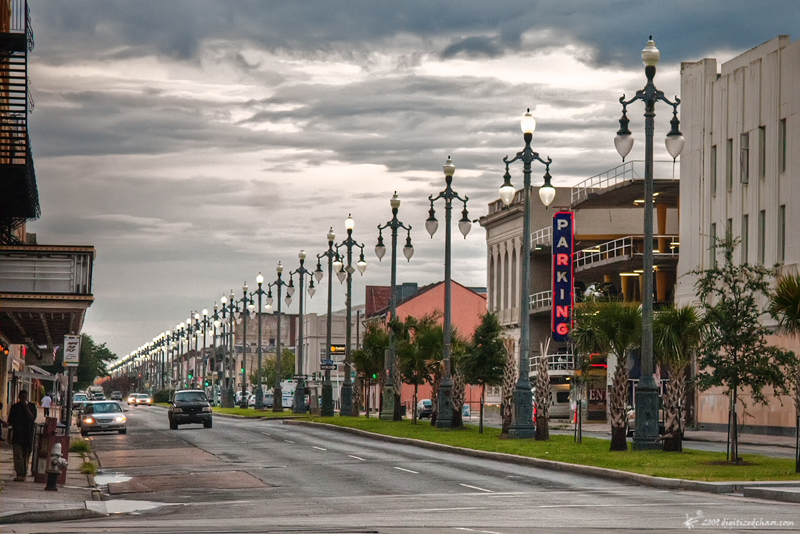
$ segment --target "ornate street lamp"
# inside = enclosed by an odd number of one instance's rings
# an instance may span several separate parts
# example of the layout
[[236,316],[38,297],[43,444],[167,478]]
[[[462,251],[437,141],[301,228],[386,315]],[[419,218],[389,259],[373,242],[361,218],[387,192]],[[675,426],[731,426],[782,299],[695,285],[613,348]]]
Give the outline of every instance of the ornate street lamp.
[[620,128],[614,141],[618,152],[623,159],[630,153],[633,145],[633,138],[628,128],[627,105],[640,100],[645,104],[645,137],[644,230],[642,322],[641,363],[641,376],[636,389],[635,409],[636,413],[636,425],[633,441],[633,448],[638,450],[661,449],[661,445],[658,441],[658,400],[659,390],[654,378],[653,333],[653,198],[654,191],[653,176],[653,147],[655,104],[660,100],[672,107],[673,115],[671,122],[671,129],[666,138],[666,148],[674,160],[679,156],[684,146],[685,140],[680,131],[677,110],[681,100],[676,96],[674,102],[667,99],[662,92],[655,87],[654,78],[660,54],[651,36],[642,52],[642,56],[647,80],[645,87],[637,92],[633,98],[626,101],[624,95],[619,99],[623,109]]
[[[350,214],[345,222],[347,238],[336,246],[337,254],[337,261],[332,265],[337,271],[337,276],[341,282],[346,277],[347,282],[346,297],[346,310],[345,359],[343,363],[344,378],[340,394],[340,416],[359,415],[354,411],[352,390],[351,369],[352,364],[351,357],[352,311],[352,275],[357,269],[362,276],[367,266],[364,256],[365,245],[351,238],[355,223]],[[354,246],[360,248],[360,256],[355,268],[352,264],[352,254]],[[340,248],[345,248],[347,252],[347,265],[343,263],[338,253]],[[356,405],[355,410],[359,409]]]
[[[318,263],[314,275],[318,284],[324,275],[321,266],[321,258],[326,257],[328,261],[328,286],[327,305],[326,328],[326,360],[332,361],[331,347],[332,339],[331,335],[332,331],[332,288],[333,266],[335,260],[341,264],[340,259],[334,248],[334,243],[336,236],[331,227],[327,235],[328,245],[328,250],[323,253],[317,255]],[[330,369],[325,370],[322,388],[322,396],[321,415],[327,417],[334,416],[334,410]]]
[[277,313],[278,311],[277,322],[276,357],[276,377],[273,389],[273,412],[283,412],[281,379],[282,381],[282,360],[281,317],[282,311],[281,296],[282,288],[287,286],[287,294],[285,301],[287,306],[291,304],[294,291],[292,280],[287,284],[282,278],[283,267],[280,261],[276,269],[277,275],[277,279],[268,285],[269,289],[267,296],[267,309],[271,309],[273,302],[272,291],[272,287],[277,287]]
[[[396,268],[397,236],[399,228],[407,231],[407,237],[403,252],[409,262],[414,252],[410,236],[411,226],[405,226],[397,217],[401,201],[395,192],[390,202],[393,218],[383,225],[378,225],[379,232],[378,243],[374,249],[380,262],[387,249],[383,243],[382,229],[391,229],[392,249],[391,268],[390,317],[395,321],[396,315]],[[384,366],[387,379],[384,388],[383,403],[380,414],[380,419],[398,421],[402,419],[398,408],[399,400],[399,393],[395,392],[394,383],[395,375],[396,345],[393,328],[389,328],[390,343]]]
[[435,197],[429,196],[430,205],[429,216],[425,223],[426,229],[432,238],[438,228],[438,222],[435,217],[434,202],[443,198],[445,202],[445,284],[444,345],[443,349],[444,371],[437,396],[437,413],[436,428],[452,428],[453,404],[452,393],[453,383],[451,375],[451,339],[452,335],[451,312],[451,217],[453,199],[463,202],[462,218],[459,222],[459,229],[465,239],[471,228],[471,222],[468,216],[467,205],[468,197],[461,197],[451,187],[455,166],[449,156],[443,168],[447,187]]
[[241,304],[241,310],[233,313],[235,318],[243,321],[243,341],[242,339],[243,355],[241,373],[242,380],[241,391],[240,408],[248,408],[247,379],[247,319],[253,308],[252,301],[248,295],[248,286],[245,281],[242,287],[243,297],[236,302]]
[[[296,359],[297,364],[296,369],[297,381],[295,389],[293,408],[293,413],[306,413],[306,408],[305,404],[304,365],[304,299],[305,275],[313,274],[304,267],[306,255],[305,251],[301,250],[298,255],[300,266],[289,274],[292,275],[297,274],[299,278],[299,287],[300,291],[299,304],[299,332]],[[315,292],[313,277],[310,277],[310,284],[308,290],[310,298]],[[290,288],[293,281],[290,278]]]
[[258,323],[258,342],[257,361],[258,365],[257,380],[257,385],[255,401],[255,410],[264,410],[264,403],[262,381],[262,322],[261,318],[262,302],[262,296],[266,295],[262,288],[264,280],[263,276],[260,271],[257,277],[257,290],[252,293],[257,296],[257,312],[256,316]]
[[524,202],[523,206],[522,259],[521,271],[520,338],[519,373],[513,396],[511,425],[509,429],[509,438],[529,438],[535,436],[535,427],[533,423],[533,399],[529,375],[530,371],[530,320],[529,316],[530,270],[531,243],[529,238],[531,231],[531,201],[530,197],[531,181],[531,165],[534,160],[545,165],[544,185],[540,187],[539,194],[541,202],[547,207],[552,203],[555,197],[555,190],[550,183],[551,177],[549,173],[551,158],[544,160],[531,147],[532,136],[535,130],[536,123],[529,109],[521,121],[521,129],[524,136],[525,148],[513,158],[509,160],[507,155],[503,160],[506,165],[506,171],[503,184],[500,189],[501,200],[508,206],[513,200],[516,192],[510,180],[509,164],[519,160],[523,161],[523,192]]

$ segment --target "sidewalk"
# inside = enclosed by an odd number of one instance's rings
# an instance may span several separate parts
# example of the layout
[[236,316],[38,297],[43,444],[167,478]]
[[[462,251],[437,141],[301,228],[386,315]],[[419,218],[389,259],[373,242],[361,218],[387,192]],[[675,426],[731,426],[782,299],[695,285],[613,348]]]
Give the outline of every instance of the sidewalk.
[[70,455],[66,482],[65,486],[60,486],[57,492],[44,491],[45,483],[36,483],[31,475],[25,482],[14,482],[13,454],[12,447],[4,440],[0,445],[0,524],[40,522],[87,518],[104,516],[92,506],[94,486],[85,475],[80,473],[80,467],[83,461],[80,455],[75,453]]

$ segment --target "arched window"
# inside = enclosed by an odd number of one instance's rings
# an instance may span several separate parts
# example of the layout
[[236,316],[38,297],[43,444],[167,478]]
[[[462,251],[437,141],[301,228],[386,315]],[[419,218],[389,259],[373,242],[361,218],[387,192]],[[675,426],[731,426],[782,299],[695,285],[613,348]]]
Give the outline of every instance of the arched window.
[[510,287],[509,278],[509,259],[508,250],[504,254],[503,282],[503,309],[507,309],[511,307],[510,305],[509,294]]
[[494,312],[496,308],[494,304],[495,297],[496,293],[495,286],[495,261],[494,256],[490,254],[489,258],[488,281],[487,285],[489,293],[488,307],[490,312]]
[[517,292],[517,280],[518,276],[517,259],[516,249],[512,249],[511,272],[511,303],[509,307],[513,308],[518,305],[520,301],[520,297]]

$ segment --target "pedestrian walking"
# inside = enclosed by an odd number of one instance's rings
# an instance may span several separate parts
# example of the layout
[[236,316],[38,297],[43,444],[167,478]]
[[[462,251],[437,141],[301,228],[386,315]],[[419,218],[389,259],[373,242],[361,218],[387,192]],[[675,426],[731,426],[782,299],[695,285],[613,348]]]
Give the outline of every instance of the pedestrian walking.
[[15,470],[17,475],[15,481],[25,482],[33,442],[37,410],[36,405],[28,402],[28,394],[27,390],[21,390],[18,395],[18,401],[10,408],[8,423],[11,428],[11,435],[10,442],[13,447],[13,457]]
[[42,400],[42,405],[44,412],[45,418],[50,417],[50,410],[52,403],[52,398],[50,393],[47,393],[43,399]]

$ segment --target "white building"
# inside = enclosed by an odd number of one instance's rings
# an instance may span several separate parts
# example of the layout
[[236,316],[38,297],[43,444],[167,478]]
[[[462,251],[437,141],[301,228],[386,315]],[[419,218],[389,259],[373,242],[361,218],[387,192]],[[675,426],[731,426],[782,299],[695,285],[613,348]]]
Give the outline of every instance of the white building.
[[[694,302],[696,277],[687,273],[711,266],[716,252],[711,246],[713,236],[723,237],[728,230],[743,243],[735,255],[738,261],[771,266],[778,263],[784,271],[796,272],[800,254],[800,234],[786,230],[800,227],[800,151],[791,149],[800,132],[800,42],[790,43],[790,36],[780,36],[720,65],[713,58],[681,65],[681,128],[686,138],[686,145],[682,153],[680,189],[681,207],[681,245],[676,303],[682,305]],[[748,407],[752,416],[745,421],[745,432],[794,433],[794,409],[790,401],[773,399],[768,407]],[[718,430],[727,422],[728,402],[718,389],[698,395],[698,422],[701,427]],[[774,342],[798,351],[797,342],[776,337]]]

